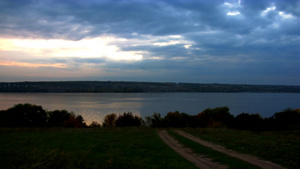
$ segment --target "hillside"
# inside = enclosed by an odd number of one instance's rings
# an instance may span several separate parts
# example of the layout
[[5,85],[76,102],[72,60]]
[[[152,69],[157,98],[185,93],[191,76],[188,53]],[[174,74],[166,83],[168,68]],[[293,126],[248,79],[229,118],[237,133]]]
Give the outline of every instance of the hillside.
[[289,93],[300,93],[300,86],[271,85],[257,85],[235,84],[213,84],[191,83],[170,83],[148,82],[142,82],[106,81],[62,81],[58,82],[0,82],[0,92],[59,92],[63,93],[78,92],[90,93],[95,92],[99,93],[106,92],[104,93],[119,92],[131,93],[134,92],[266,92]]

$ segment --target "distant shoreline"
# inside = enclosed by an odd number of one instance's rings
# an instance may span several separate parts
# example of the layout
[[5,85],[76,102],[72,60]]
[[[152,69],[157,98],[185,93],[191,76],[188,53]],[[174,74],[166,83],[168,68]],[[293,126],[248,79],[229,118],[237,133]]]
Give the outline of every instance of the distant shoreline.
[[282,85],[261,85],[239,84],[229,84],[207,83],[183,83],[161,82],[140,82],[118,81],[43,81],[39,82],[0,82],[0,92],[5,93],[11,92],[14,93],[77,93],[138,93],[161,92],[222,92],[226,93],[241,92],[272,93],[300,93],[300,86]]

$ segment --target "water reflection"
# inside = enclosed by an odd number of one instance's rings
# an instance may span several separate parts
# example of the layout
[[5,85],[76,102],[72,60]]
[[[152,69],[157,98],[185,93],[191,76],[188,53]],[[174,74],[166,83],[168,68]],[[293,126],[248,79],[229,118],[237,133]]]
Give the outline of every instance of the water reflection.
[[97,121],[101,123],[105,115],[112,113],[120,114],[126,112],[131,112],[142,117],[149,116],[155,112],[160,113],[164,116],[171,111],[178,111],[190,114],[197,114],[207,108],[211,108],[227,106],[230,108],[230,114],[237,115],[243,112],[252,113],[260,113],[262,117],[270,117],[275,113],[289,107],[292,108],[300,108],[300,93],[134,93],[130,94],[120,93],[30,93],[0,93],[0,110],[3,110],[12,107],[16,104],[21,103],[29,103],[39,105],[48,110],[60,110],[64,109],[82,115],[87,122]]

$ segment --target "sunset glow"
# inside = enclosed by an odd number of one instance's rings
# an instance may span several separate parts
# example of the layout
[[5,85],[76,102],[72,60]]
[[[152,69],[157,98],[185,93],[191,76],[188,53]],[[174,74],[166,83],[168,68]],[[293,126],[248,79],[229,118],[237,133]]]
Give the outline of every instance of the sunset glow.
[[124,51],[120,51],[118,47],[114,45],[110,45],[107,43],[114,41],[118,41],[118,39],[107,37],[109,38],[104,38],[84,39],[79,41],[75,41],[55,39],[48,40],[38,39],[0,39],[0,50],[5,51],[13,51],[17,52],[21,51],[25,53],[29,53],[39,57],[70,57],[91,58],[98,58],[104,57],[115,60],[140,60],[144,57],[140,54],[136,54],[139,52]]

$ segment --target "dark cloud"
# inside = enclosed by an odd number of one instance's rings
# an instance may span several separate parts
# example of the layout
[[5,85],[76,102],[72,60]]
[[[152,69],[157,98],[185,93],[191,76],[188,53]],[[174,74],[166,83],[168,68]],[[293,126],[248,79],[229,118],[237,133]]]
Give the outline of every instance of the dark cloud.
[[[144,73],[148,72],[148,78],[155,80],[154,76],[160,73],[167,76],[176,81],[176,74],[183,76],[177,78],[186,81],[196,81],[201,82],[201,77],[210,81],[218,82],[218,78],[225,82],[230,81],[238,82],[240,80],[254,83],[256,78],[258,83],[267,83],[263,77],[273,77],[274,83],[280,83],[280,80],[275,80],[276,75],[281,78],[286,79],[286,83],[297,84],[299,74],[300,33],[299,29],[300,5],[299,0],[266,0],[262,1],[230,0],[226,1],[214,0],[210,1],[204,0],[175,0],[171,1],[165,0],[159,1],[137,0],[119,0],[115,1],[105,0],[93,0],[89,1],[81,0],[66,0],[62,1],[54,0],[24,0],[20,1],[2,0],[0,4],[0,33],[1,37],[37,38],[78,40],[103,36],[110,36],[127,39],[127,41],[118,41],[108,43],[118,47],[120,51],[143,52],[143,60],[130,62],[116,61],[106,57],[96,58],[72,58],[32,59],[31,62],[44,63],[66,63],[69,70],[80,70],[82,65],[87,64],[94,69],[124,71],[138,70]],[[143,77],[136,74],[136,80]],[[169,35],[181,35],[173,38]],[[249,81],[245,76],[249,76]]]

